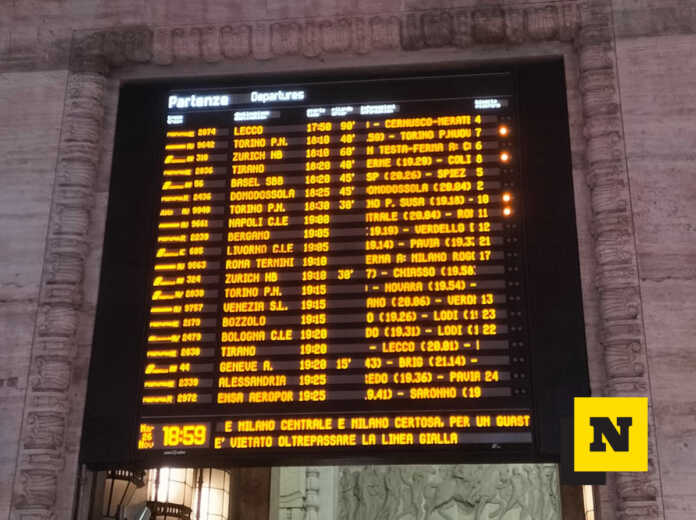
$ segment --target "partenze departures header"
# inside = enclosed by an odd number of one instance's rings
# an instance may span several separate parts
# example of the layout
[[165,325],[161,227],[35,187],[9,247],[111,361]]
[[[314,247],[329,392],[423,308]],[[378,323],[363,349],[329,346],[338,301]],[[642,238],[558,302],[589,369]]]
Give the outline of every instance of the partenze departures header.
[[172,94],[168,99],[168,107],[170,110],[174,108],[179,109],[215,107],[222,107],[229,106],[231,102],[231,95],[204,95],[202,96],[193,94],[186,96],[180,96]]
[[237,95],[235,96],[227,94],[207,95],[198,95],[194,94],[181,96],[174,94],[169,95],[168,100],[168,109],[175,109],[179,110],[193,108],[222,107],[229,106],[235,102],[239,103],[244,102],[259,103],[263,104],[271,102],[303,101],[305,98],[305,90],[290,91],[278,90],[271,92],[263,92],[253,91],[248,95],[249,97]]

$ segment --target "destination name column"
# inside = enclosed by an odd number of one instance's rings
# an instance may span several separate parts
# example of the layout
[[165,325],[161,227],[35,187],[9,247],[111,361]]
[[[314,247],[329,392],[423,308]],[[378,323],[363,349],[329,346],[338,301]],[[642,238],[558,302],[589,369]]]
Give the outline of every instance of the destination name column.
[[272,347],[287,344],[293,340],[292,313],[284,299],[283,272],[291,273],[295,269],[294,242],[287,237],[290,220],[286,205],[296,200],[296,189],[286,185],[285,176],[277,171],[277,160],[281,170],[288,139],[267,136],[268,127],[261,125],[241,125],[234,127],[232,166],[229,184],[229,205],[224,300],[222,304],[221,355],[219,370],[217,402],[221,404],[246,403],[258,403],[294,400],[294,392],[286,388],[292,383],[285,374],[275,373]]

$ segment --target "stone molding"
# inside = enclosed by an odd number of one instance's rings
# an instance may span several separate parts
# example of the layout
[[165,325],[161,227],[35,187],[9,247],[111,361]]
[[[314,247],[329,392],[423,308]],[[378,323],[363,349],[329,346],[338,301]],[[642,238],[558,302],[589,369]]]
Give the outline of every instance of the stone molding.
[[32,347],[30,370],[12,499],[11,516],[12,520],[41,520],[61,517],[55,510],[58,495],[67,489],[73,489],[77,468],[68,469],[70,483],[62,482],[67,451],[75,451],[80,446],[65,446],[73,391],[72,369],[77,350],[76,334],[84,290],[83,283],[84,266],[89,247],[88,234],[96,173],[99,159],[103,121],[105,76],[94,72],[71,73],[68,79],[59,148],[36,325]]
[[465,9],[443,9],[373,15],[302,19],[233,24],[160,27],[137,26],[108,30],[77,32],[74,36],[70,61],[71,71],[95,69],[95,62],[104,62],[103,66],[118,68],[140,63],[167,65],[178,63],[215,63],[233,60],[266,60],[291,56],[314,58],[335,55],[360,55],[388,51],[414,51],[429,48],[465,48],[480,45],[505,45],[545,41],[573,42],[579,30],[580,14],[577,0],[549,1],[545,3]]
[[[65,452],[80,449],[65,442],[71,404],[82,407],[84,402],[70,403],[73,390],[72,370],[77,348],[78,319],[81,311],[86,253],[89,247],[88,232],[103,126],[105,82],[114,69],[146,64],[167,65],[185,63],[200,65],[235,60],[264,60],[297,57],[313,58],[386,52],[392,55],[429,48],[475,48],[504,47],[511,58],[510,48],[520,44],[552,41],[572,43],[578,57],[586,146],[584,153],[591,203],[594,250],[597,267],[595,285],[600,304],[599,322],[607,379],[604,392],[612,396],[650,396],[639,287],[617,82],[611,0],[551,0],[540,4],[504,5],[465,9],[440,9],[377,15],[234,24],[150,28],[142,26],[74,33],[72,42],[67,89],[37,319],[31,355],[30,371],[11,509],[12,520],[52,520],[61,516],[56,510],[57,496],[73,496],[77,468],[65,468]],[[655,449],[654,422],[651,415],[649,473],[617,474],[617,495],[614,502],[619,520],[662,518],[659,473]],[[315,491],[308,481],[308,495]]]
[[[575,43],[579,58],[579,75],[584,119],[586,180],[591,193],[592,230],[596,265],[595,285],[599,299],[599,330],[607,380],[603,391],[605,395],[619,397],[650,397],[647,356],[642,322],[640,291],[625,151],[617,77],[611,1],[591,0],[583,5],[581,30]],[[617,473],[615,505],[617,520],[630,520],[663,518],[659,468],[657,457],[654,419],[652,411],[649,415],[649,468],[647,473]]]

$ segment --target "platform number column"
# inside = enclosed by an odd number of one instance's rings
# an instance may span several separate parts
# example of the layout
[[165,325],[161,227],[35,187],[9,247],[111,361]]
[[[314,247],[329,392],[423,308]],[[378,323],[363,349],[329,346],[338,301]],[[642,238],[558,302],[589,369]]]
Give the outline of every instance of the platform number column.
[[[339,159],[338,178],[339,182],[338,189],[339,198],[337,202],[339,214],[354,213],[356,209],[355,193],[356,169],[356,136],[355,132],[356,122],[352,120],[346,120],[339,123],[340,133],[338,138],[339,142]],[[336,267],[336,277],[339,285],[349,283],[351,279],[355,278],[355,269],[348,265],[341,265]],[[350,368],[353,361],[350,356],[341,356],[334,361],[334,365],[337,370],[346,370]]]

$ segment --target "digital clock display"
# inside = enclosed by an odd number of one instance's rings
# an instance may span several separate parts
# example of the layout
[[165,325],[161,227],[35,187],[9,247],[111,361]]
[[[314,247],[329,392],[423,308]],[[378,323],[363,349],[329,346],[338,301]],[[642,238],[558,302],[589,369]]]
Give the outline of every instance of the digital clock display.
[[165,424],[161,423],[155,424],[141,423],[139,431],[139,442],[138,449],[163,449],[186,448],[196,447],[205,448],[209,446],[209,424],[202,423]]

